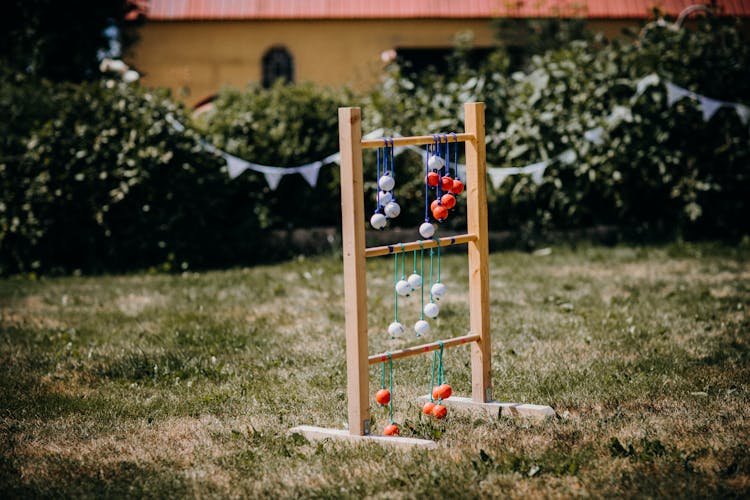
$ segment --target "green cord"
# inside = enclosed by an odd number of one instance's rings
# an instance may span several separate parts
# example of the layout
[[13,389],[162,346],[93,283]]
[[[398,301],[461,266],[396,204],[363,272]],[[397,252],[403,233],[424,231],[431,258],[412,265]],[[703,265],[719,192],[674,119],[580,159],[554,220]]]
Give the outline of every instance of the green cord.
[[401,279],[406,279],[405,270],[405,247],[403,243],[400,243],[401,249],[401,256],[402,254],[401,263]]
[[390,393],[389,410],[389,415],[390,423],[392,424],[394,423],[393,416],[393,367],[392,354],[388,351],[389,365],[389,389]]
[[[398,280],[398,252],[394,256],[394,322],[398,322],[398,293],[396,287]],[[395,338],[391,334],[391,339]]]
[[[417,270],[417,252],[416,248],[413,252],[413,274],[416,274]],[[421,246],[421,241],[420,244]]]
[[434,302],[434,299],[432,293],[432,286],[434,285],[433,278],[433,259],[434,251],[431,247],[430,252],[430,302]]
[[440,241],[437,237],[435,240],[437,244],[437,258],[438,274],[437,283],[440,283],[441,278],[441,261],[440,263],[441,251]]
[[437,355],[438,355],[437,351],[433,351],[432,371],[429,397],[430,395],[430,401],[434,403],[435,401],[434,397],[433,396],[433,390],[435,386],[435,374],[437,362]]
[[385,389],[385,363],[384,360],[381,364],[381,389]]
[[[420,319],[424,321],[424,259],[424,248],[421,239],[419,242],[421,255],[420,258],[420,267],[421,287],[421,314]],[[415,251],[414,257],[415,259],[415,274],[416,272],[416,249]]]

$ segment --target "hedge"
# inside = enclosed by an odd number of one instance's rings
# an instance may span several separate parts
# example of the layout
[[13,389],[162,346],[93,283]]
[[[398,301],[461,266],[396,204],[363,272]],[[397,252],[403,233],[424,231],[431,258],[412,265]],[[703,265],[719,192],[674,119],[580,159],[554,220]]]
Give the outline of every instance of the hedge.
[[[470,67],[460,51],[452,58],[450,72],[416,75],[394,63],[379,87],[365,95],[307,84],[222,90],[211,111],[195,122],[166,93],[107,81],[80,84],[39,82],[7,71],[0,73],[0,195],[0,272],[101,272],[153,267],[174,270],[244,264],[288,256],[291,250],[261,244],[270,231],[340,225],[340,209],[337,166],[324,166],[315,190],[299,176],[286,176],[276,191],[270,191],[261,175],[250,171],[230,181],[223,160],[200,144],[202,137],[228,152],[260,164],[294,166],[320,159],[337,150],[337,107],[362,105],[365,132],[381,127],[408,135],[462,129],[462,103],[477,100],[486,101],[489,164],[496,167],[523,166],[574,149],[576,161],[552,163],[539,187],[526,176],[513,176],[490,194],[490,228],[535,234],[541,231],[578,229],[602,224],[620,226],[629,237],[739,238],[749,234],[750,132],[731,109],[721,109],[709,123],[704,123],[697,105],[688,99],[667,107],[664,81],[670,81],[705,95],[728,101],[750,103],[750,49],[734,19],[707,17],[690,29],[673,30],[657,26],[642,37],[608,42],[596,36],[571,42],[532,58],[525,71],[509,74],[508,58],[500,51],[481,67]],[[422,158],[409,153],[397,158],[402,214],[395,225],[415,225],[422,217]],[[651,73],[660,75],[660,83],[633,100],[637,80]],[[601,126],[606,132],[600,146],[585,139],[583,131]],[[177,131],[164,119],[168,114],[189,125],[185,132]],[[367,173],[374,169],[373,152],[365,153]],[[366,186],[372,193],[375,181],[371,175]],[[451,217],[447,226],[457,225],[461,217]]]

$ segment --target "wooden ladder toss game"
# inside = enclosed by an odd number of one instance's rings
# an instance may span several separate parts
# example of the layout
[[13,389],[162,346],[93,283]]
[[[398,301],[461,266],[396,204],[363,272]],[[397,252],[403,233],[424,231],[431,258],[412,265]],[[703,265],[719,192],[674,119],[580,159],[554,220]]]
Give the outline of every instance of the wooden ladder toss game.
[[[364,187],[362,149],[383,147],[383,139],[362,139],[360,108],[339,108],[342,226],[344,277],[348,412],[349,431],[308,426],[295,427],[291,432],[298,432],[310,439],[333,438],[355,440],[369,440],[405,446],[436,446],[432,440],[370,435],[369,365],[465,344],[471,345],[472,398],[452,397],[443,403],[449,406],[482,409],[493,415],[546,416],[555,413],[549,406],[492,402],[489,306],[488,223],[487,216],[484,103],[465,103],[465,132],[455,134],[440,134],[444,141],[465,142],[467,234],[370,248],[365,247],[365,230]],[[470,323],[470,333],[463,336],[406,348],[396,351],[368,356],[366,258],[408,252],[416,249],[441,247],[465,243],[468,247]],[[435,144],[436,135],[389,138],[391,147]],[[429,400],[428,396],[419,399]]]

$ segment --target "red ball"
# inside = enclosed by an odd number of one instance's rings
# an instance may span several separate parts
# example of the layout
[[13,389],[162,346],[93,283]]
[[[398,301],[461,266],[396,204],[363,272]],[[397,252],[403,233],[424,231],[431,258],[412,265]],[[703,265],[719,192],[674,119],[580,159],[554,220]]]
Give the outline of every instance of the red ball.
[[441,198],[441,205],[445,206],[449,210],[454,208],[456,205],[456,199],[452,194],[448,193],[445,193]]
[[440,204],[440,200],[436,199],[434,200],[433,200],[430,206],[430,210],[432,211]]
[[446,383],[443,384],[437,387],[437,393],[440,399],[444,400],[449,398],[452,394],[452,389],[450,385]]
[[387,425],[384,429],[383,434],[387,436],[394,436],[398,435],[400,430],[398,426],[394,423]]
[[438,404],[433,408],[432,413],[433,416],[438,419],[442,419],[446,417],[447,413],[447,409],[445,406]]
[[388,404],[390,401],[391,395],[389,390],[385,389],[379,389],[375,395],[375,399],[379,404],[384,405]]
[[451,177],[447,176],[443,176],[441,179],[441,189],[444,191],[449,191],[452,189],[453,185],[453,180]]
[[434,402],[426,402],[421,411],[426,415],[430,416],[433,410],[436,405]]
[[441,205],[437,205],[432,211],[433,217],[439,221],[442,221],[446,219],[448,215],[448,209]]
[[427,176],[427,184],[432,187],[436,187],[440,182],[440,177],[438,173],[436,172],[429,172]]
[[463,182],[457,179],[456,178],[453,182],[452,188],[449,191],[455,195],[460,195],[464,190],[465,186]]

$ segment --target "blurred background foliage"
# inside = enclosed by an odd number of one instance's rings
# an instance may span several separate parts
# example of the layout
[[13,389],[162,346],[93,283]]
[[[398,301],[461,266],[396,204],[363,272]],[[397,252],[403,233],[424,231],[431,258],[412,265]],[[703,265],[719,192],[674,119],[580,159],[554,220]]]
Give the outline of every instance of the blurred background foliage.
[[[21,68],[8,54],[9,37],[31,38],[6,32],[0,43],[0,80],[0,270],[2,274],[24,272],[117,271],[155,266],[170,270],[245,264],[289,255],[259,243],[270,230],[340,225],[338,166],[323,166],[316,190],[297,175],[285,177],[276,191],[270,191],[261,175],[249,171],[230,181],[223,160],[200,145],[201,137],[232,154],[262,165],[295,166],[324,158],[338,149],[337,107],[362,106],[365,132],[381,128],[406,135],[462,129],[463,102],[485,101],[489,167],[522,166],[574,150],[575,161],[551,163],[540,186],[525,176],[510,176],[500,188],[489,192],[490,229],[514,231],[522,240],[552,231],[615,225],[623,239],[721,238],[735,240],[750,235],[748,201],[750,189],[750,132],[731,109],[720,109],[709,123],[704,123],[698,104],[688,99],[667,107],[664,80],[721,100],[750,104],[750,48],[736,19],[708,16],[681,30],[653,24],[642,34],[608,41],[571,23],[518,25],[515,29],[544,34],[520,56],[500,49],[478,65],[470,56],[470,38],[460,38],[444,70],[413,71],[397,60],[386,69],[380,86],[364,94],[306,84],[222,90],[210,111],[193,118],[164,92],[93,78],[90,46],[65,67],[76,73],[69,75],[43,63],[49,58],[18,54],[35,65]],[[402,225],[414,227],[423,219],[422,157],[406,152],[396,159]],[[634,100],[637,81],[653,72],[661,79]],[[370,191],[374,185],[375,154],[366,154],[365,165]],[[604,141],[598,145],[583,137],[586,130],[602,127]],[[178,133],[164,118],[171,115],[189,127]],[[31,54],[45,52],[30,42],[23,50]],[[446,225],[455,226],[462,217],[452,217]],[[523,71],[512,71],[523,60]]]

